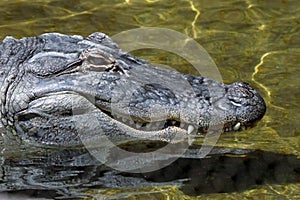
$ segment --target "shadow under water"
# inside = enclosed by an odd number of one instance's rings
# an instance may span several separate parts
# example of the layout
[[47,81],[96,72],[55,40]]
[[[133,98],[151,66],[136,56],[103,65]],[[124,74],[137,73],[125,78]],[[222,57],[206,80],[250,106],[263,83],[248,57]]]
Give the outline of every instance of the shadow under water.
[[0,170],[0,191],[4,194],[8,195],[15,194],[43,198],[83,198],[88,196],[85,192],[91,189],[116,189],[150,187],[169,185],[177,185],[186,194],[191,195],[195,195],[211,193],[228,193],[238,191],[247,190],[258,185],[267,184],[275,184],[300,183],[300,161],[295,155],[286,155],[256,150],[214,148],[212,152],[205,158],[196,158],[193,151],[200,147],[193,146],[180,158],[168,166],[156,171],[138,174],[136,173],[120,172],[110,168],[102,164],[93,157],[88,151],[84,149],[62,150],[51,152],[41,157],[6,159],[2,157],[2,162]]

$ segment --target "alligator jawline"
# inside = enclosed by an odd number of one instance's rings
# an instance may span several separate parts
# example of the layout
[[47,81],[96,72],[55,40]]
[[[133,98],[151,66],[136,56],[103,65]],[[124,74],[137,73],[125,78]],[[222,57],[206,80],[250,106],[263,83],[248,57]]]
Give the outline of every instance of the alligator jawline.
[[199,135],[200,134],[205,134],[210,131],[215,132],[234,132],[247,129],[246,125],[239,122],[232,124],[231,123],[225,124],[216,125],[214,126],[212,125],[208,127],[200,127],[196,125],[192,124],[190,124],[180,121],[172,119],[167,119],[159,121],[144,121],[136,120],[129,115],[125,117],[119,114],[114,113],[112,114],[110,110],[105,109],[100,106],[96,107],[109,117],[127,126],[139,131],[159,131],[165,129],[169,127],[176,127],[187,131],[188,134],[192,134],[191,133]]
[[115,113],[113,114],[109,111],[98,106],[96,107],[99,109],[105,114],[111,118],[123,124],[139,131],[157,131],[165,129],[169,127],[177,127],[185,130],[189,130],[188,129],[189,124],[175,120],[167,119],[159,121],[152,121],[148,122],[144,121],[139,121],[135,120],[129,116],[128,117],[124,117],[120,115]]

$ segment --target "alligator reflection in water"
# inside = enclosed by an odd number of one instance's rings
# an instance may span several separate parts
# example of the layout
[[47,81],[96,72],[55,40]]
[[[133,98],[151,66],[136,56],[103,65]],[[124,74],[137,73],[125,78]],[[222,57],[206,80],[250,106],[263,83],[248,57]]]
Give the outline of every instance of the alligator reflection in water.
[[137,188],[153,186],[174,185],[179,186],[184,193],[191,195],[198,195],[204,193],[208,193],[231,192],[245,190],[256,185],[265,184],[282,184],[300,182],[300,161],[296,156],[290,155],[285,155],[261,151],[254,151],[238,149],[222,149],[214,148],[208,157],[200,159],[194,154],[194,150],[200,147],[195,146],[187,151],[185,155],[170,165],[162,169],[153,172],[138,174],[120,172],[107,167],[96,160],[85,150],[56,150],[40,158],[3,159],[0,173],[1,175],[0,190],[7,193],[19,191],[21,195],[30,193],[34,196],[49,198],[60,197],[65,198],[86,197],[85,192],[91,188]]

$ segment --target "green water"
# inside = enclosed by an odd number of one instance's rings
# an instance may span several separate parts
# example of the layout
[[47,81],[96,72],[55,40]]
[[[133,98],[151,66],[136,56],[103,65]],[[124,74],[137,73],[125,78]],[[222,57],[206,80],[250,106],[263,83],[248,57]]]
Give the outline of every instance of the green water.
[[[138,0],[110,1],[56,0],[33,1],[21,0],[19,1],[0,1],[0,38],[10,35],[18,38],[32,36],[47,32],[60,32],[66,34],[77,34],[86,36],[93,32],[98,31],[113,35],[133,28],[146,27],[158,27],[172,29],[185,34],[193,38],[206,49],[216,63],[224,81],[228,83],[242,80],[249,83],[263,95],[267,103],[267,114],[255,128],[235,134],[227,134],[222,136],[218,142],[219,146],[237,147],[251,149],[256,149],[284,154],[291,154],[300,157],[300,107],[299,103],[300,95],[300,1],[276,0],[272,1],[236,0],[177,0],[150,0],[146,1]],[[268,199],[299,199],[300,183],[281,185],[263,185],[256,187],[251,190],[226,194],[210,194],[191,197],[182,193],[178,187],[170,186],[125,190],[103,189],[89,191],[95,198],[126,199],[189,199],[193,198],[202,199],[213,198],[226,199],[257,198],[262,197]],[[196,73],[186,62],[164,52],[143,50],[133,53],[153,62],[158,62],[175,66],[177,70],[191,74]]]

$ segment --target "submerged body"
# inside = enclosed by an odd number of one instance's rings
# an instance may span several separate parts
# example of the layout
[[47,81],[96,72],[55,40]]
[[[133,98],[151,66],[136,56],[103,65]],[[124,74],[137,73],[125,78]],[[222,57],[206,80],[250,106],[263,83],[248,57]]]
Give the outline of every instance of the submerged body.
[[156,67],[147,62],[122,51],[109,37],[101,33],[95,33],[86,38],[79,36],[70,36],[54,33],[48,33],[36,37],[26,38],[19,40],[9,37],[0,43],[0,53],[1,125],[8,133],[25,141],[39,144],[69,146],[81,144],[81,138],[107,137],[111,139],[123,139],[129,137],[168,141],[177,134],[206,134],[209,130],[232,131],[237,131],[253,125],[263,117],[266,109],[264,101],[260,95],[246,83],[237,82],[230,85],[226,85],[205,77],[186,75],[173,71]]

